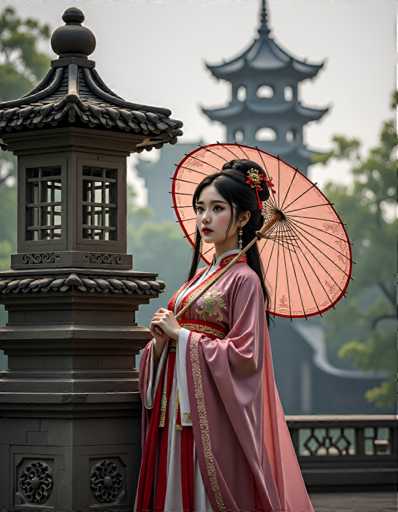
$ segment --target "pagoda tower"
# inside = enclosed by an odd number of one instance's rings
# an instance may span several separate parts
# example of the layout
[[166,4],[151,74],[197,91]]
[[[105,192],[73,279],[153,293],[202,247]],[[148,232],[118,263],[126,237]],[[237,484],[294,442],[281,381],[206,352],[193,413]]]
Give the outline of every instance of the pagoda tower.
[[280,46],[273,38],[269,27],[266,0],[261,1],[260,20],[257,36],[248,48],[234,58],[215,65],[206,64],[207,68],[215,78],[227,81],[231,84],[231,97],[228,105],[218,108],[202,108],[202,112],[211,120],[223,124],[226,129],[225,138],[227,142],[237,142],[259,147],[274,154],[280,155],[283,159],[296,166],[305,174],[314,154],[320,152],[308,148],[304,142],[303,133],[304,126],[310,122],[320,120],[330,108],[315,108],[304,106],[299,99],[299,84],[304,80],[313,79],[323,67],[325,62],[316,64],[295,58]]

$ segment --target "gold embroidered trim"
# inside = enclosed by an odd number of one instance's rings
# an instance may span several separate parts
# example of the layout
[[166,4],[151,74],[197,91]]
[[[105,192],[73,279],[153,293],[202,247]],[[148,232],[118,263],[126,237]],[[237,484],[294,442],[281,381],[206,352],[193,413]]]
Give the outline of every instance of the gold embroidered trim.
[[[189,291],[182,299],[179,304],[178,310],[181,310],[189,301],[190,305],[191,303],[195,302],[197,296],[199,296],[202,289],[210,282],[214,283],[217,279],[218,275],[222,269],[220,266],[215,272],[204,278],[202,282],[194,288]],[[193,298],[190,300],[188,299]]]
[[183,322],[181,326],[189,330],[198,332],[206,334],[210,334],[213,335],[218,338],[224,338],[226,334],[222,329],[218,329],[208,325],[205,325],[197,323]]
[[165,423],[167,406],[167,369],[168,361],[166,366],[165,373],[165,377],[163,382],[163,386],[161,402],[160,413],[159,427],[165,427]]
[[199,424],[207,471],[208,476],[212,490],[214,494],[217,506],[219,511],[227,511],[222,497],[217,478],[209,431],[209,427],[202,383],[202,377],[199,358],[199,352],[198,343],[193,335],[191,337],[190,350],[190,354],[192,366],[192,372],[195,396],[197,403],[197,409],[199,420]]

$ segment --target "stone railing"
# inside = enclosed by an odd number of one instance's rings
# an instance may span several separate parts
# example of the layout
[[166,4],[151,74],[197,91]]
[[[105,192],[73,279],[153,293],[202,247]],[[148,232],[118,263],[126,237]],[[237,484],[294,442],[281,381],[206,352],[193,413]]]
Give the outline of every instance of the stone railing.
[[357,491],[375,491],[396,489],[398,477],[398,417],[393,415],[307,415],[305,416],[286,416],[286,418],[306,484],[310,492]]

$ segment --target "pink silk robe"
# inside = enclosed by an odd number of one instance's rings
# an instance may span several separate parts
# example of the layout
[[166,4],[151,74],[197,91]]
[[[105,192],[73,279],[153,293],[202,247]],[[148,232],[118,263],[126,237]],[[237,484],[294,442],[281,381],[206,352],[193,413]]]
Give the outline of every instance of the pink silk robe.
[[[236,263],[191,306],[179,321],[180,325],[189,330],[186,354],[186,369],[194,443],[207,496],[214,512],[314,512],[302,476],[285,418],[275,381],[268,329],[266,322],[264,300],[259,277],[247,264],[246,257],[242,256],[240,261]],[[178,306],[178,310],[228,263],[235,255],[221,258],[219,269],[187,294]],[[140,367],[140,388],[142,397],[147,387],[148,371],[146,362],[148,350],[144,351]],[[189,282],[183,284],[169,301],[168,308],[173,311],[176,296],[182,289],[195,282],[205,269],[201,268]],[[150,427],[150,411],[143,409],[143,441]]]

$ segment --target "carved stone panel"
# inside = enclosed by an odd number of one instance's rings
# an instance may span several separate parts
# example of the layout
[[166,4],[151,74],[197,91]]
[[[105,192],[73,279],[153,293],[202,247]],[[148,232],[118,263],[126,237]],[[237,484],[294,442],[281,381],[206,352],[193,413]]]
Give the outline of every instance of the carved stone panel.
[[98,503],[111,505],[112,504],[120,504],[126,494],[126,469],[122,460],[118,457],[111,457],[104,459],[95,459],[91,461],[90,476],[90,488],[95,501]]
[[42,459],[22,458],[16,468],[16,478],[15,487],[16,491],[15,502],[16,505],[44,505],[48,504],[53,492],[54,486],[53,468],[54,464],[54,459]]

